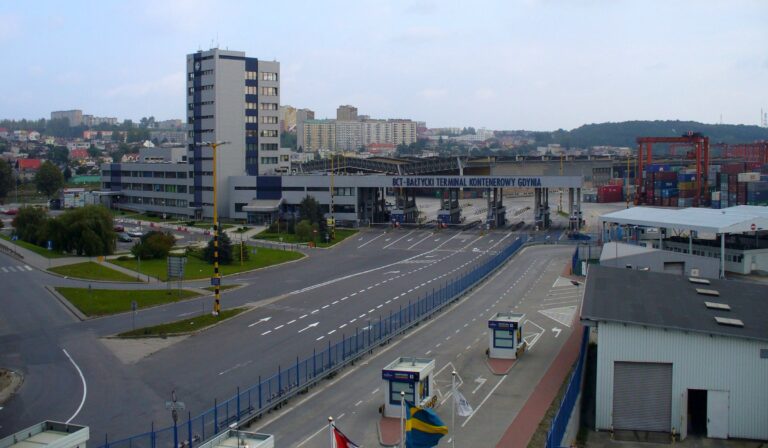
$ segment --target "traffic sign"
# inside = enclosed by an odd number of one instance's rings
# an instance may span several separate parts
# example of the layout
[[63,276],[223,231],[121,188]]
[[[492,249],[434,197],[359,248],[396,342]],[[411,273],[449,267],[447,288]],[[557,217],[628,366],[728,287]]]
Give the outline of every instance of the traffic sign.
[[752,223],[751,226],[750,225],[752,231],[755,231],[756,229],[756,224],[754,223]]
[[167,410],[185,410],[185,403],[180,401],[165,401],[165,406]]
[[220,283],[221,279],[216,277],[212,277],[211,280],[211,285],[214,286],[220,286]]
[[184,267],[187,261],[187,257],[172,256],[167,257],[167,273],[169,278],[182,278],[184,275]]
[[136,312],[137,308],[137,303],[134,299],[131,303],[131,310],[135,312]]
[[[48,240],[47,243],[47,250],[51,251],[53,248],[52,240]],[[754,227],[754,224],[753,225]]]

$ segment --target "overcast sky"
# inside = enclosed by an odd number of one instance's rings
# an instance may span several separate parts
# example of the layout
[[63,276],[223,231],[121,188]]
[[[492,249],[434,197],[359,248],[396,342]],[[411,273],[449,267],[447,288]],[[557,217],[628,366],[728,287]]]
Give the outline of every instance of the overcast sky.
[[93,115],[135,119],[151,115],[161,119],[185,117],[185,54],[214,46],[247,52],[248,56],[281,61],[281,103],[315,110],[318,117],[334,117],[337,105],[351,104],[372,117],[422,119],[429,126],[471,126],[498,129],[568,130],[586,123],[640,119],[678,119],[758,125],[761,106],[768,111],[768,0],[740,1],[503,0],[495,2],[430,0],[398,1],[175,1],[5,1],[0,2],[0,46],[3,63],[0,87],[0,118],[48,118],[51,110],[78,108]]

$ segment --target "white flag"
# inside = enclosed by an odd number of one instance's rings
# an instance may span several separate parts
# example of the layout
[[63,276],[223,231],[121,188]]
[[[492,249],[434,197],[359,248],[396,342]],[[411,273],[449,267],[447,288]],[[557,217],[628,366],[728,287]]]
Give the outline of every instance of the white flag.
[[454,405],[457,407],[458,415],[463,417],[467,417],[473,413],[473,409],[464,396],[457,390],[455,390],[454,397]]

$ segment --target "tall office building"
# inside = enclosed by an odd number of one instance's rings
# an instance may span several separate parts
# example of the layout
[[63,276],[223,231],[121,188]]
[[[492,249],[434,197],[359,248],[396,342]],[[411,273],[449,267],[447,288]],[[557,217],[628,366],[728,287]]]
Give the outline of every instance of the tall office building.
[[197,219],[213,217],[213,172],[212,149],[202,144],[206,142],[225,141],[230,143],[217,148],[217,186],[218,214],[227,217],[229,208],[229,178],[233,176],[252,176],[274,172],[278,155],[280,138],[279,123],[279,62],[246,57],[244,52],[227,51],[216,48],[187,55],[187,122],[189,127],[188,162],[190,170],[190,204]]

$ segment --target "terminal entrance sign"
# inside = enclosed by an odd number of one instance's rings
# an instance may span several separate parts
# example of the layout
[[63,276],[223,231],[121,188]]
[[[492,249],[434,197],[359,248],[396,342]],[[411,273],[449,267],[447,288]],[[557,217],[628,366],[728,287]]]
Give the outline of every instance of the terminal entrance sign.
[[577,176],[389,176],[390,184],[386,187],[401,188],[524,188],[581,187],[581,178]]

